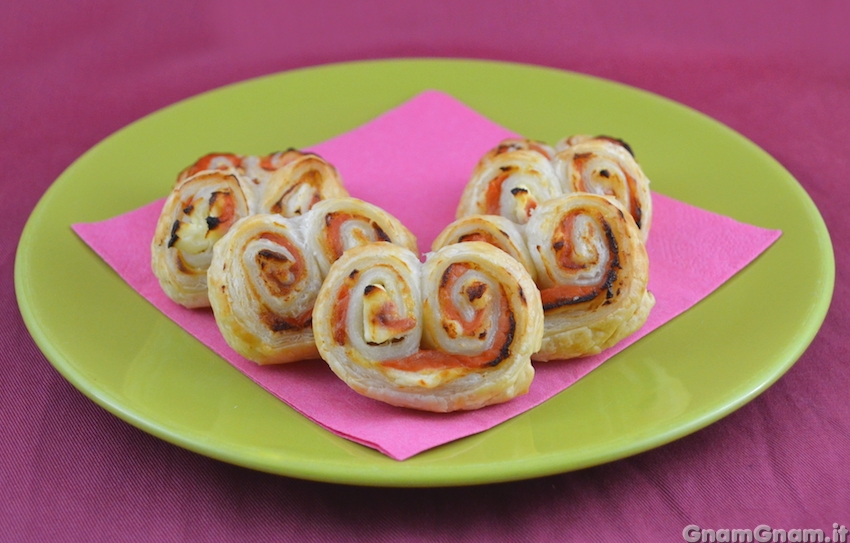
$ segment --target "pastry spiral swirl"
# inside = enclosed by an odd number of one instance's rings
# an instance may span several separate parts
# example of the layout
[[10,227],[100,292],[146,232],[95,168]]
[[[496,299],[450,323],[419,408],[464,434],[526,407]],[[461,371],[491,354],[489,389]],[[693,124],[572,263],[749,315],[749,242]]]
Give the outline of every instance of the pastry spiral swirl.
[[252,214],[258,212],[262,196],[273,173],[298,157],[303,156],[302,152],[292,148],[286,150],[260,156],[229,153],[210,153],[200,158],[193,164],[181,171],[177,178],[176,185],[181,183],[185,179],[205,170],[232,171],[240,177],[244,189],[249,197],[249,206]]
[[219,329],[229,345],[241,355],[260,364],[282,363],[317,357],[311,326],[313,306],[323,277],[317,262],[308,247],[300,221],[269,214],[256,214],[241,220],[215,245],[213,258],[208,273],[208,288],[209,298]]
[[324,200],[317,203],[306,215],[307,238],[313,247],[322,275],[327,275],[330,267],[346,250],[372,242],[384,241],[399,245],[418,254],[417,238],[397,219],[382,209],[374,205],[352,197],[342,197]]
[[151,245],[152,269],[165,293],[173,300],[186,307],[204,307],[210,305],[207,296],[207,270],[211,262],[213,246],[229,229],[235,222],[249,214],[249,201],[242,178],[232,170],[204,170],[185,179],[173,189],[163,206]]
[[644,242],[648,237],[652,215],[651,198],[648,179],[635,159],[629,146],[620,140],[603,136],[593,137],[580,135],[566,138],[557,144],[558,151],[552,161],[553,166],[559,178],[563,193],[584,192],[610,196],[618,200],[632,216],[641,232]]
[[527,391],[534,374],[529,357],[539,348],[543,327],[539,294],[527,272],[513,258],[484,242],[471,242],[449,246],[431,255],[423,265],[412,251],[380,241],[347,251],[332,267],[320,291],[314,313],[313,328],[319,352],[334,372],[358,393],[397,406],[440,412],[475,409],[506,401]]
[[447,226],[437,237],[432,244],[432,250],[436,251],[448,245],[464,242],[475,241],[483,241],[502,250],[522,264],[530,274],[532,278],[536,283],[536,269],[529,253],[524,234],[525,227],[514,223],[503,217],[495,215],[474,215],[458,219]]
[[328,198],[345,197],[349,195],[344,187],[340,176],[335,167],[317,155],[310,153],[301,153],[297,151],[290,151],[301,155],[294,158],[287,158],[283,166],[274,171],[265,185],[259,204],[259,213],[275,213],[287,217],[303,215],[317,203]]
[[584,193],[573,193],[542,203],[526,226],[526,238],[530,254],[535,264],[545,317],[545,331],[541,349],[533,358],[537,360],[559,359],[595,354],[615,344],[642,326],[654,304],[654,298],[647,288],[649,263],[644,243],[633,219],[618,201],[603,196]]
[[499,215],[519,224],[525,224],[537,205],[560,194],[561,190],[555,171],[546,155],[531,148],[513,149],[509,144],[504,151],[499,151],[499,147],[491,151],[480,160],[464,190],[456,214],[457,218],[473,215]]

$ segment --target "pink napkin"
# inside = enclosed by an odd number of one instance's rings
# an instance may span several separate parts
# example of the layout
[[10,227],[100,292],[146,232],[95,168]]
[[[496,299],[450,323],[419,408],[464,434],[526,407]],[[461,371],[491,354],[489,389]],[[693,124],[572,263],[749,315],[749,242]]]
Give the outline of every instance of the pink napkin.
[[[506,403],[472,412],[433,414],[393,407],[358,395],[338,379],[321,360],[264,368],[242,358],[226,345],[209,310],[187,310],[165,297],[150,269],[150,245],[162,200],[106,221],[72,225],[77,234],[130,285],[174,321],[269,392],[333,433],[375,449],[397,460],[404,460],[430,448],[489,429],[543,402],[570,386],[610,357],[697,303],[764,251],[781,235],[779,231],[750,226],[658,194],[654,194],[653,226],[648,247],[650,259],[650,286],[658,302],[642,330],[601,355],[578,360],[535,364],[536,376],[528,394]],[[485,118],[449,95],[429,90],[364,125],[311,148],[338,168],[351,195],[374,203],[400,219],[418,236],[420,250],[425,251],[443,227],[452,221],[461,192],[478,158],[503,138],[517,135]]]

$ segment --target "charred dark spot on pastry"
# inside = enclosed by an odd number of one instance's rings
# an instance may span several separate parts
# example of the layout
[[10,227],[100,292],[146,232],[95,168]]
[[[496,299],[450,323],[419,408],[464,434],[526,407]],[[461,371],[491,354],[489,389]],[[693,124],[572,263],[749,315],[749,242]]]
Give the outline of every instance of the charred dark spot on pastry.
[[[606,299],[610,299],[614,297],[613,287],[617,280],[618,276],[617,270],[621,268],[618,244],[615,238],[612,230],[610,226],[607,222],[603,222],[603,228],[604,228],[611,256],[611,261],[605,282],[601,287],[606,290]],[[620,294],[618,289],[617,294]]]
[[510,191],[512,195],[516,196],[520,194],[527,194],[529,191],[525,188],[521,187],[517,187],[512,189]]
[[508,314],[509,320],[509,327],[506,333],[505,341],[501,347],[498,356],[486,365],[493,367],[497,366],[502,361],[506,359],[510,356],[511,347],[515,336],[516,328],[516,321],[512,312]]
[[359,273],[359,269],[355,269],[351,271],[348,277],[350,278],[348,279],[355,279]]
[[543,304],[544,311],[549,311],[570,305],[575,305],[591,301],[598,297],[602,289],[593,289],[592,291],[585,295],[559,299]]
[[335,215],[334,213],[329,213],[324,216],[325,225],[329,227],[330,227],[331,224]]
[[603,221],[603,227],[611,256],[611,268],[621,269],[619,255],[619,250],[618,243],[610,226],[607,221]]
[[191,273],[191,271],[183,260],[178,253],[176,260],[176,265],[178,269],[181,273]]
[[220,194],[221,194],[220,191],[214,191],[210,196],[208,202],[209,208],[213,208],[214,205]]
[[268,249],[263,249],[258,252],[258,256],[265,260],[273,260],[279,262],[287,262],[290,260],[285,255],[278,253]]
[[499,228],[499,233],[503,235],[501,236],[507,237],[505,238],[509,237],[507,233],[500,229]]
[[194,205],[191,205],[191,204],[183,208],[183,213],[187,215],[191,214],[194,209]]
[[403,337],[398,337],[389,339],[383,342],[374,342],[366,341],[367,345],[372,346],[382,346],[392,344],[396,344],[400,342],[404,341],[406,336],[401,336]]
[[616,274],[612,269],[608,274],[605,285],[606,291],[606,300],[612,299],[615,295],[612,289],[612,274],[615,281],[616,277]]
[[444,331],[447,335],[449,338],[453,339],[457,337],[457,333],[454,327],[444,320],[441,325]]
[[481,282],[477,282],[466,289],[466,293],[470,302],[472,302],[480,298],[485,293],[487,289],[487,285]]
[[494,154],[501,154],[507,152],[518,150],[522,147],[515,143],[500,143],[497,147]]
[[173,247],[175,243],[179,240],[177,233],[181,224],[179,220],[175,220],[172,226],[170,234],[170,238],[167,244],[168,249],[169,248]]
[[221,223],[220,218],[212,216],[208,216],[206,219],[207,227],[208,225],[208,230],[215,230],[219,225]]
[[288,331],[293,330],[297,330],[298,328],[290,323],[278,318],[276,318],[271,321],[269,328],[273,331],[276,332]]
[[621,146],[628,151],[630,155],[634,158],[634,153],[632,149],[629,144],[627,144],[624,140],[604,135],[595,136],[597,140],[598,139],[604,140]]
[[523,305],[527,305],[527,301],[525,297],[524,292],[521,286],[518,288],[518,292],[521,302],[522,300]]
[[374,285],[370,284],[364,288],[364,296],[368,296],[373,292],[378,289],[378,287]]
[[564,247],[565,243],[563,240],[558,240],[560,241],[556,241],[553,245],[553,250],[558,251],[559,251]]
[[383,230],[378,224],[373,221],[372,226],[378,239],[381,241],[390,242],[391,240],[390,238]]
[[450,264],[444,271],[441,277],[440,284],[440,288],[444,288],[447,285],[451,275],[451,271],[454,265],[455,264]]
[[610,178],[610,172],[606,169],[602,169],[599,173],[602,177],[606,178]]
[[221,290],[222,292],[226,292],[226,287],[225,285],[221,285]]
[[296,331],[308,328],[312,326],[312,318],[308,318],[302,323],[297,322],[297,320],[287,319],[271,311],[266,311],[261,314],[261,320],[268,328],[274,332]]
[[642,216],[642,209],[639,204],[635,203],[633,207],[633,216],[635,220],[636,225],[640,228],[641,228]]
[[479,333],[478,338],[482,340],[486,338],[487,334],[487,332],[486,330]]

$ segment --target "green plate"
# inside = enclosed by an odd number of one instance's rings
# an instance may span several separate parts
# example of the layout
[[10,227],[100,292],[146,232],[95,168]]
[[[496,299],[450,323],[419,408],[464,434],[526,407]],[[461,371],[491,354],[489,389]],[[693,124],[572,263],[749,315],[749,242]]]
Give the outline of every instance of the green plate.
[[[71,165],[43,196],[26,225],[17,254],[15,277],[20,310],[36,342],[60,373],[96,403],[138,428],[192,451],[238,465],[294,477],[351,484],[390,486],[462,485],[523,479],[573,470],[622,458],[669,442],[708,425],[751,400],[782,375],[804,351],[820,327],[829,304],[834,281],[834,257],[825,224],[807,194],[785,169],[750,141],[710,118],[663,98],[619,84],[556,70],[497,62],[422,59],[362,62],[316,67],[264,77],[202,94],[145,117],[104,140]],[[751,224],[782,230],[784,234],[765,254],[702,302],[612,359],[571,388],[538,407],[488,431],[445,445],[400,462],[331,434],[266,393],[230,365],[210,362],[217,357],[139,296],[71,232],[71,223],[106,219],[166,195],[175,174],[192,158],[217,149],[252,154],[278,149],[282,133],[293,146],[306,147],[357,126],[426,89],[444,90],[502,125],[533,138],[554,141],[570,133],[608,133],[624,138],[634,147],[656,191]]]

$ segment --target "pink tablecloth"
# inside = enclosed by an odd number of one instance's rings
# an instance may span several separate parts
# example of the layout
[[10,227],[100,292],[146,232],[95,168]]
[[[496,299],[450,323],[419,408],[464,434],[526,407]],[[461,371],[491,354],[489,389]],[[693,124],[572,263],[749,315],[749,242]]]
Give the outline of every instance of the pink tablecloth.
[[[270,1],[182,3],[170,2],[72,4],[14,0],[0,6],[0,151],[5,170],[0,211],[0,429],[0,541],[231,541],[236,540],[361,541],[497,541],[504,540],[681,541],[688,524],[710,529],[820,529],[831,538],[833,528],[850,525],[850,368],[850,346],[845,338],[849,318],[847,218],[850,136],[850,40],[845,37],[850,8],[838,1],[803,5],[786,1],[744,6],[732,1],[710,3],[614,2],[431,2],[412,7],[397,2],[309,2],[285,7]],[[466,488],[392,490],[307,482],[234,467],[175,447],[129,426],[86,399],[54,370],[32,341],[17,309],[13,285],[14,250],[27,216],[52,181],[83,152],[116,129],[165,105],[208,89],[261,74],[338,61],[404,56],[468,57],[517,61],[593,74],[647,89],[691,106],[733,127],[768,151],[798,179],[817,204],[833,236],[837,265],[835,297],[819,335],[793,368],[763,395],[725,419],[669,445],[607,465],[528,481]]]

